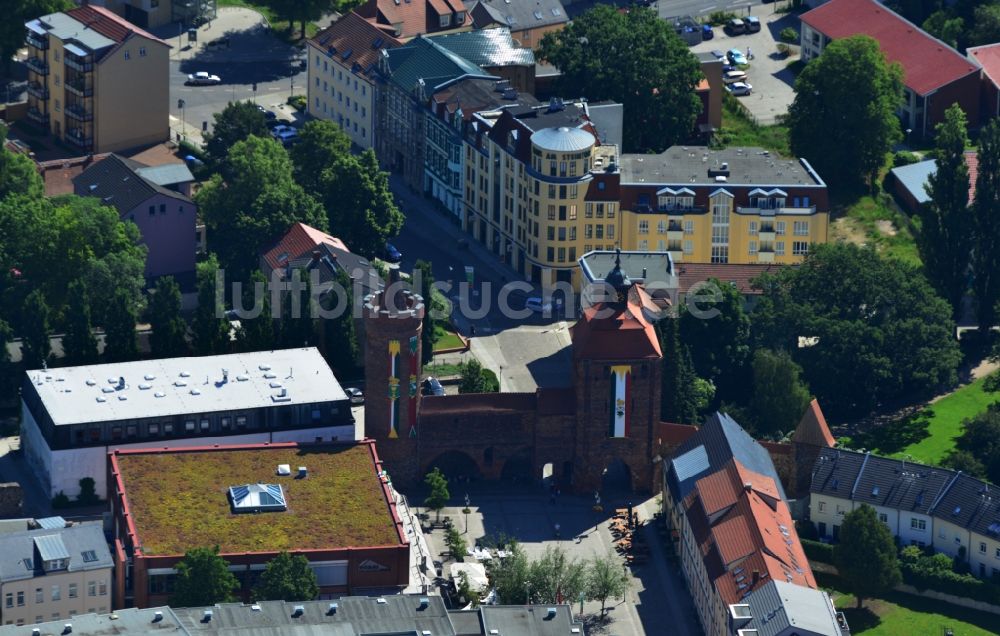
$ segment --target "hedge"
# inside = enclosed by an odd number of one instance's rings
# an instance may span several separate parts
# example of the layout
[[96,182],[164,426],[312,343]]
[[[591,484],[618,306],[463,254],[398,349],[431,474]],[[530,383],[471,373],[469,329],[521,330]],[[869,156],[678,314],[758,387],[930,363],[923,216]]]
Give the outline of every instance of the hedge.
[[911,585],[921,591],[927,589],[1000,606],[1000,586],[987,580],[980,579],[970,574],[960,574],[955,572],[934,567],[931,563],[933,557],[923,557],[913,563],[901,559],[900,565],[904,583]]
[[833,545],[816,541],[805,539],[800,539],[800,542],[808,559],[824,563],[833,564]]

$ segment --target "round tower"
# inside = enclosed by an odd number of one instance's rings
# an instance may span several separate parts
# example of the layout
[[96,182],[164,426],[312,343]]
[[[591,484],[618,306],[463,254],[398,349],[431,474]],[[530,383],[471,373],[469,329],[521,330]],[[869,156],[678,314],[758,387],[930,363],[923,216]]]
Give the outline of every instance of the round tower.
[[422,297],[406,288],[400,281],[398,267],[392,267],[385,289],[366,296],[364,305],[365,351],[365,436],[377,440],[377,449],[386,469],[397,483],[415,482],[419,477],[417,450],[418,427],[417,416],[420,397],[419,382],[422,370],[421,353],[421,338],[425,307]]

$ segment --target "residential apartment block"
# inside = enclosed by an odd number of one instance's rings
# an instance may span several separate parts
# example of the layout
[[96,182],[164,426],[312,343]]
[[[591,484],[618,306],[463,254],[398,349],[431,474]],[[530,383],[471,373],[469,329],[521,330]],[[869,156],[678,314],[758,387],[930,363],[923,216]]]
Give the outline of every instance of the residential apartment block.
[[561,2],[557,0],[480,0],[470,3],[470,12],[475,28],[480,29],[495,25],[507,27],[511,30],[512,35],[522,46],[533,49],[538,47],[543,36],[549,32],[561,30],[569,20]]
[[68,524],[60,516],[31,522],[26,530],[0,534],[0,597],[4,600],[0,610],[0,619],[4,625],[20,625],[66,619],[80,614],[106,612],[112,610],[111,589],[113,561],[100,523]]
[[178,22],[188,26],[198,26],[215,18],[217,13],[216,0],[90,0],[89,4],[95,4],[109,9],[141,28],[157,29]]
[[449,51],[478,66],[488,73],[507,81],[507,86],[519,93],[535,94],[535,84],[536,60],[532,50],[520,45],[514,38],[509,27],[497,27],[479,28],[477,24],[477,30],[446,34],[436,34],[432,36],[433,41]]
[[836,540],[844,515],[864,504],[872,506],[880,519],[903,544],[930,547],[939,552],[966,560],[973,574],[986,578],[1000,577],[1000,488],[960,472],[871,454],[839,449],[822,449],[816,463],[810,491],[809,516],[822,538]]
[[419,35],[443,32],[451,32],[471,29],[472,21],[461,0],[369,0],[356,9],[357,13],[380,29],[401,40],[406,41]]
[[375,144],[375,86],[373,75],[382,51],[399,46],[400,42],[388,33],[351,11],[307,41],[307,83],[308,111],[313,117],[335,121],[351,139],[352,143],[362,149],[373,148]]
[[726,414],[715,414],[691,437],[676,450],[664,473],[664,508],[674,533],[682,567],[701,626],[706,634],[741,636],[764,633],[786,636],[839,636],[850,632],[843,615],[837,612],[828,594],[819,589],[798,538],[782,486],[769,454]]
[[26,44],[28,48],[28,118],[59,139],[85,153],[107,152],[161,142],[169,139],[169,45],[103,7],[85,5],[63,12],[50,14],[26,23]]
[[934,134],[936,124],[941,122],[948,107],[955,103],[961,104],[971,126],[976,126],[980,120],[980,68],[946,43],[932,36],[876,0],[831,0],[801,16],[801,56],[805,62],[817,57],[832,40],[858,35],[868,35],[876,40],[888,61],[901,64],[904,75],[904,103],[899,112],[904,128],[920,139]]
[[676,263],[800,263],[813,245],[828,240],[829,205],[826,185],[806,160],[779,158],[760,148],[732,148],[713,150],[703,147],[681,147],[675,146],[658,155],[622,155],[620,167],[620,209],[618,239],[624,249],[669,251]]

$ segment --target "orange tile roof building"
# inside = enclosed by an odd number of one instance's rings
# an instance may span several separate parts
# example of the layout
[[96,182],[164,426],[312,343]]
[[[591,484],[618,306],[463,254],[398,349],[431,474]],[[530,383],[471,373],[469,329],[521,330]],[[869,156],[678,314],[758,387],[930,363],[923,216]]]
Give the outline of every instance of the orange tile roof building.
[[472,25],[472,19],[461,0],[369,0],[356,9],[357,13],[373,24],[395,37],[404,41],[419,35],[469,29]]

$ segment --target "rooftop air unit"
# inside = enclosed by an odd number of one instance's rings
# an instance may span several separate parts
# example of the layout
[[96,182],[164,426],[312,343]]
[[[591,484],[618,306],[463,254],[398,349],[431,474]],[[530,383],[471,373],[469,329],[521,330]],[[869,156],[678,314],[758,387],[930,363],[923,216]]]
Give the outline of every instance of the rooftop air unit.
[[159,622],[163,620],[163,615],[162,611],[156,611],[155,610],[154,615],[152,622],[157,623],[155,622]]
[[299,466],[298,469],[298,473],[297,477],[300,479],[305,479],[308,475],[308,468],[305,466]]
[[301,617],[304,613],[304,605],[294,605],[293,610],[292,617]]
[[327,614],[329,615],[333,615],[337,613],[338,607],[338,603],[334,602],[329,604]]
[[207,623],[211,621],[213,617],[213,610],[204,610],[203,615],[202,621],[203,623]]

